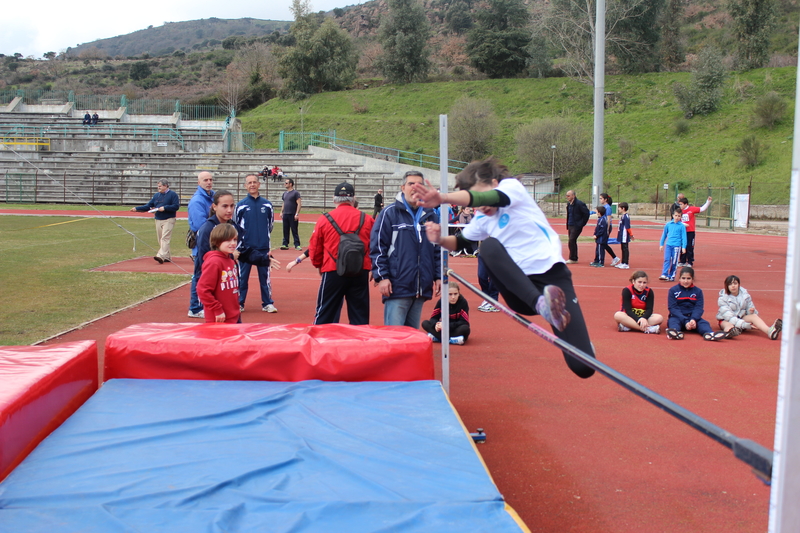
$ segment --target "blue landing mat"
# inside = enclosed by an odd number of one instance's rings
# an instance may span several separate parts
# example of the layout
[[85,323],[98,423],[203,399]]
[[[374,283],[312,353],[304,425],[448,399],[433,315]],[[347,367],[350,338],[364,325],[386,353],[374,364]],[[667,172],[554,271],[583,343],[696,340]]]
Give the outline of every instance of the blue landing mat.
[[349,383],[309,381],[299,383],[143,380],[110,380],[0,484],[0,532],[267,532],[483,531],[501,533],[522,530],[506,509],[501,496],[490,479],[437,381]]

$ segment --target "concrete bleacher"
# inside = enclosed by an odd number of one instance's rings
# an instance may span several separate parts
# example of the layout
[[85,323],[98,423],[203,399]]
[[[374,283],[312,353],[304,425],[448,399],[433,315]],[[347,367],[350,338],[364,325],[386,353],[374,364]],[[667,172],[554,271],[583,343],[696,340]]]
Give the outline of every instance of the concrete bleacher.
[[[0,151],[0,200],[8,202],[76,203],[80,201],[73,193],[92,203],[114,205],[141,205],[153,196],[158,179],[166,178],[184,202],[188,200],[196,189],[196,176],[202,169],[214,173],[216,189],[230,189],[239,199],[247,194],[244,185],[245,175],[259,172],[265,165],[281,167],[288,176],[294,179],[307,207],[327,209],[333,207],[331,199],[333,188],[342,181],[353,182],[365,210],[371,208],[372,197],[379,188],[396,190],[400,179],[394,175],[366,172],[357,166],[337,164],[334,160],[315,157],[307,153],[279,153],[273,152],[204,154],[200,153],[98,152],[23,152],[20,156],[8,151]],[[274,202],[279,201],[284,189],[283,180],[275,181],[269,179],[262,185],[261,194]]]
[[[402,173],[394,169],[368,169],[357,161],[338,162],[335,154],[315,155],[308,152],[223,152],[222,121],[180,121],[180,116],[152,115],[114,115],[115,111],[98,111],[103,122],[91,127],[82,125],[83,110],[57,111],[40,106],[39,112],[24,111],[18,105],[16,110],[0,112],[0,202],[79,203],[82,199],[92,203],[114,205],[141,205],[153,197],[158,179],[166,178],[183,201],[187,202],[196,189],[196,176],[199,171],[208,170],[215,175],[215,189],[230,189],[239,199],[247,194],[244,185],[245,175],[259,172],[265,165],[281,167],[286,175],[294,179],[307,208],[332,209],[332,190],[340,181],[348,181],[354,184],[363,209],[371,210],[373,196],[380,187],[391,197],[397,189]],[[264,196],[277,203],[285,189],[282,181],[267,180],[261,190]]]

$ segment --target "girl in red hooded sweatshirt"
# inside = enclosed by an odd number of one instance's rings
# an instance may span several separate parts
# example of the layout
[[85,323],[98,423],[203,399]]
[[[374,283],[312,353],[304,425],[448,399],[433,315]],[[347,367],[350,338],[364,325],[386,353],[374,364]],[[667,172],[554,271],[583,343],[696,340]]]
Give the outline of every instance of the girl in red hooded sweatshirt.
[[236,228],[230,224],[219,224],[211,232],[209,239],[211,250],[205,254],[203,259],[202,272],[197,284],[197,293],[200,301],[203,305],[206,322],[240,323],[240,317],[238,278],[238,269],[232,257],[238,244],[238,234]]

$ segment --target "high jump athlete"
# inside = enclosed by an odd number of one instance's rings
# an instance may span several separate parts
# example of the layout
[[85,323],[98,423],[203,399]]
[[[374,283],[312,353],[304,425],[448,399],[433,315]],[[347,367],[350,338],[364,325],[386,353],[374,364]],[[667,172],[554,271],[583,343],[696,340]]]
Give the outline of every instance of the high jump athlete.
[[[429,185],[415,184],[414,193],[421,205],[432,207],[443,204],[477,207],[477,214],[458,236],[441,237],[439,224],[431,223],[426,224],[428,240],[440,244],[448,250],[458,250],[481,241],[480,253],[494,283],[511,309],[523,315],[540,315],[551,325],[555,335],[593,357],[594,352],[573,286],[570,272],[563,261],[560,238],[549,225],[544,214],[525,189],[519,180],[510,175],[508,169],[494,158],[472,162],[456,176],[456,187],[460,190],[444,195]],[[582,379],[594,375],[594,370],[564,351],[564,357],[570,369]]]

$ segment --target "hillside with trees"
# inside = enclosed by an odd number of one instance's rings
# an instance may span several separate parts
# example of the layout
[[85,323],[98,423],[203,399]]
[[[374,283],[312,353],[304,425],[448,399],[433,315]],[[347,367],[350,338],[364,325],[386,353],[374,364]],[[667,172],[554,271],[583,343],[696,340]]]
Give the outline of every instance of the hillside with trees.
[[[258,147],[274,149],[279,130],[335,129],[342,138],[416,152],[436,153],[436,115],[447,112],[484,136],[465,135],[453,146],[459,160],[497,153],[517,171],[556,172],[569,183],[586,179],[587,124],[591,122],[593,1],[568,0],[378,0],[325,12],[314,12],[310,0],[292,0],[292,23],[246,19],[235,21],[210,20],[167,24],[137,32],[151,40],[149,51],[132,56],[113,55],[112,41],[90,43],[78,52],[46,53],[42,59],[0,54],[0,95],[6,102],[20,89],[34,91],[72,91],[76,94],[125,94],[130,98],[179,98],[184,103],[220,104],[243,117],[246,129],[259,133]],[[667,178],[687,182],[782,183],[786,175],[794,80],[784,67],[797,64],[797,0],[712,0],[701,5],[687,0],[607,0],[607,174],[618,187],[630,187],[640,199],[652,195],[657,183]],[[761,203],[785,201],[784,185],[763,189]]]

